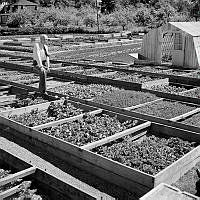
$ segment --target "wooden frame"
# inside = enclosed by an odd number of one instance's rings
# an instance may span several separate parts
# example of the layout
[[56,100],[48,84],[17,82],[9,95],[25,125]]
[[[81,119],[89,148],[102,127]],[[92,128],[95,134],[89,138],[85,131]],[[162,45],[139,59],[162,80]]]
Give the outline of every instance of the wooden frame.
[[[19,133],[10,132],[10,134],[13,134],[18,137],[23,138],[28,137],[30,143],[34,142],[35,145],[39,145],[45,142],[45,149],[48,145],[48,151],[61,158],[71,163],[77,167],[87,171],[108,181],[126,189],[133,192],[134,191],[138,196],[142,196],[148,191],[159,184],[161,182],[170,183],[174,182],[179,179],[182,175],[195,165],[196,163],[200,161],[199,152],[200,154],[200,146],[197,147],[177,161],[166,168],[154,176],[149,175],[138,170],[128,167],[124,165],[101,156],[84,149],[76,146],[69,143],[27,127],[18,124],[4,117],[0,116],[1,123],[15,130]],[[200,135],[194,132],[179,129],[161,124],[151,123],[149,130],[153,132],[170,136],[177,137],[191,141],[200,142]],[[140,129],[139,133],[145,132],[147,127],[144,127],[144,129]],[[54,150],[51,148],[57,148]]]
[[164,198],[165,199],[175,200],[179,199],[184,200],[199,200],[199,197],[193,195],[186,192],[183,192],[181,191],[177,188],[167,184],[163,183],[162,183],[157,186],[157,187],[153,189],[142,197],[141,196],[140,200],[160,200]]
[[[86,199],[91,200],[103,200],[105,199],[114,200],[114,198],[84,183],[64,172],[55,167],[44,160],[40,158],[40,162],[44,165],[36,164],[35,162],[32,157],[28,162],[26,154],[28,150],[25,150],[24,154],[19,154],[13,151],[12,148],[8,148],[10,141],[4,139],[5,145],[1,146],[0,155],[0,159],[5,163],[20,171],[14,174],[13,174],[1,179],[0,180],[1,185],[17,179],[19,178],[23,178],[27,176],[31,175],[33,179],[40,182],[40,185],[43,184],[48,186],[48,191],[51,190],[57,191],[53,195],[56,199],[57,195],[63,194],[69,196],[73,199],[78,200],[82,200]],[[0,192],[0,197],[4,198],[13,194],[19,191],[19,185],[14,187],[1,193]],[[21,151],[21,147],[14,143],[16,149]],[[37,165],[33,167],[29,163],[35,164]],[[31,154],[35,158],[38,156]],[[53,166],[54,171],[51,171]]]
[[13,109],[15,110],[10,110],[3,112],[0,113],[0,115],[7,117],[9,117],[11,115],[19,115],[25,113],[31,112],[31,110],[36,109],[38,109],[40,111],[47,110],[47,109],[51,103],[59,103],[64,104],[66,102],[70,103],[76,107],[79,108],[83,109],[85,112],[94,111],[98,109],[99,108],[97,108],[80,103],[69,100],[57,100],[53,101],[40,104],[33,105],[19,108]]

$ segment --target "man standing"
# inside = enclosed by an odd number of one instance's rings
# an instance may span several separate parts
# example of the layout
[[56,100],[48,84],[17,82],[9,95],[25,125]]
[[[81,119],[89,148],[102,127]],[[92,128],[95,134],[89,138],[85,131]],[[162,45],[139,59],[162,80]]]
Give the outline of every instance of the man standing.
[[35,68],[38,72],[40,77],[39,84],[39,92],[43,94],[47,94],[46,89],[46,81],[47,71],[49,71],[50,66],[49,55],[48,48],[46,44],[46,43],[48,39],[47,35],[41,35],[40,37],[40,41],[34,43],[33,54],[33,64]]

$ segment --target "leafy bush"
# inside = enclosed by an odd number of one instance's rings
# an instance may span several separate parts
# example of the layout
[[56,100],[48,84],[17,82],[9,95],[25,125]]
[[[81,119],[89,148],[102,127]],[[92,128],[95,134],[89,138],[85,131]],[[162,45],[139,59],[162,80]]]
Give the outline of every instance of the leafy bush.
[[19,27],[24,26],[24,25],[29,23],[30,21],[32,12],[28,9],[22,9],[24,10],[20,10],[16,12],[10,14],[8,18],[7,25],[10,27]]

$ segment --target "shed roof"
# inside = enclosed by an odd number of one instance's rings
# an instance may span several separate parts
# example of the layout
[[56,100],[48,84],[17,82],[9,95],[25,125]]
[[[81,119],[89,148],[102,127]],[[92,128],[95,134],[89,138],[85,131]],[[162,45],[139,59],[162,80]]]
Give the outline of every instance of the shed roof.
[[11,5],[13,6],[37,6],[38,4],[25,0],[19,0],[15,3]]
[[200,36],[200,21],[196,22],[168,22],[172,25],[185,32],[193,36]]

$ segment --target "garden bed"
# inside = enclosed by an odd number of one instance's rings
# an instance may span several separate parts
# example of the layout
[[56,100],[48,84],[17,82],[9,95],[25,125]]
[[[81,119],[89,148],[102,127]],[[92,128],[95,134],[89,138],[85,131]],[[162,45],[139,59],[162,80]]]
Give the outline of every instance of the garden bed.
[[184,93],[184,96],[195,98],[200,98],[200,87],[196,88],[195,88],[192,90]]
[[37,76],[33,74],[23,74],[19,75],[13,76],[6,75],[8,76],[0,76],[0,79],[10,81],[25,81],[25,80],[29,81],[33,79],[38,79],[39,81],[39,76]]
[[49,91],[60,93],[66,95],[83,99],[90,99],[108,92],[112,93],[113,91],[118,90],[120,89],[118,88],[110,85],[92,84],[85,84],[71,83],[73,84],[68,84],[49,89]]
[[[39,199],[43,200],[48,199],[48,196],[45,195],[37,192],[37,189],[32,189],[31,184],[32,186],[32,181],[29,181],[31,180],[29,177],[29,180],[23,180],[23,176],[27,176],[34,173],[36,169],[32,168],[29,168],[25,170],[20,172],[14,173],[12,171],[1,167],[0,170],[0,180],[1,184],[0,189],[0,198],[5,199],[27,199],[25,198],[32,199]],[[16,178],[17,174],[19,178],[18,179]]]
[[142,137],[137,140],[132,139],[131,135],[125,137],[113,142],[113,143],[103,145],[93,150],[93,152],[113,160],[121,163],[125,165],[151,175],[155,175],[157,174],[189,152],[196,146],[194,144],[176,137],[165,137],[158,135],[154,135],[154,133],[149,131],[146,135]]
[[93,101],[102,104],[104,104],[116,107],[123,108],[129,107],[141,104],[152,101],[158,99],[158,97],[157,96],[153,94],[136,91],[126,90],[118,90],[111,93],[106,93],[101,95],[94,98]]
[[139,108],[132,110],[140,113],[145,114],[162,118],[170,119],[178,116],[193,110],[197,108],[197,104],[196,106],[191,104],[169,100],[162,100],[154,103],[143,106]]
[[200,72],[195,72],[194,70],[194,72],[183,75],[186,77],[198,78],[199,80],[200,76]]
[[92,69],[86,69],[72,72],[75,73],[83,75],[90,75],[101,74],[106,73],[112,70],[101,70],[94,68],[90,68]]
[[[59,157],[67,161],[69,161],[74,165],[106,180],[134,192],[138,196],[144,195],[148,191],[157,185],[162,182],[171,183],[176,181],[199,161],[199,146],[193,149],[189,152],[188,148],[186,148],[181,152],[176,155],[178,160],[172,157],[172,163],[169,162],[167,167],[159,172],[155,175],[151,175],[111,160],[84,149],[93,149],[102,145],[106,145],[112,141],[114,144],[121,140],[126,136],[127,137],[131,136],[133,141],[139,138],[149,134],[169,139],[171,136],[176,138],[171,145],[176,149],[177,148],[175,144],[186,144],[187,147],[192,147],[194,141],[198,143],[200,142],[200,137],[198,134],[184,130],[180,130],[175,128],[158,124],[152,124],[148,122],[140,125],[140,129],[136,129],[137,126],[133,128],[134,132],[128,132],[124,131],[124,133],[120,135],[116,134],[112,135],[107,138],[102,138],[103,142],[96,144],[97,141],[90,143],[90,146],[85,145],[80,148],[67,142],[43,133],[37,130],[45,129],[54,126],[68,122],[69,119],[64,119],[67,121],[57,122],[52,122],[48,125],[41,125],[32,129],[19,124],[6,118],[1,116],[1,123],[8,125],[16,130],[21,130],[20,136],[24,134],[34,138],[37,140],[47,143],[56,147],[57,151],[53,151],[49,148],[50,152]],[[162,163],[159,159],[158,163],[166,165],[164,158]],[[99,110],[96,114],[99,114],[103,111]],[[111,115],[118,115],[116,112]],[[126,119],[127,115],[122,117]],[[162,139],[161,143],[165,141]],[[77,118],[73,120],[71,121],[77,120]],[[132,118],[130,119],[134,120],[136,119]],[[187,142],[182,142],[182,140]],[[173,159],[175,159],[175,163]]]
[[[9,97],[6,99],[0,97],[0,111],[4,111],[10,109],[25,107],[27,106],[34,105],[47,102],[49,101],[48,98],[48,96],[45,98],[37,94],[19,94],[14,97],[16,98],[13,98],[13,95],[9,96],[10,95],[6,96]],[[10,97],[10,99],[8,98]]]
[[40,105],[29,106],[29,107],[17,109],[6,112],[2,112],[1,114],[8,117],[10,119],[17,122],[30,127],[39,126],[37,125],[45,124],[50,122],[59,120],[71,117],[82,114],[91,110],[92,110],[92,107],[82,106],[78,104],[74,103],[70,101],[54,101],[56,102],[52,102],[44,103]]
[[194,114],[193,116],[188,117],[188,118],[181,121],[181,123],[193,126],[200,127],[200,113],[196,113],[198,114]]
[[170,185],[163,183],[157,186],[157,187],[153,189],[141,198],[139,199],[142,200],[161,200],[163,198],[167,198],[175,200],[196,200],[200,199],[198,197],[186,192],[185,191],[185,190],[182,191],[175,187],[173,187]]
[[[96,141],[101,140],[114,135],[115,134],[119,134],[122,132],[127,131],[131,131],[133,127],[141,123],[140,121],[129,118],[123,117],[123,119],[120,115],[116,115],[103,111],[98,112],[100,113],[92,114],[87,114],[80,118],[75,118],[72,122],[71,120],[68,122],[56,125],[57,126],[50,126],[41,130],[41,125],[40,130],[43,132],[47,134],[63,140],[76,145],[79,146],[83,146]],[[39,129],[37,126],[36,128]]]
[[177,86],[173,84],[169,84],[171,85],[159,85],[153,86],[149,88],[148,89],[161,92],[173,94],[176,94],[187,90],[188,89],[183,86]]
[[[199,181],[199,178],[196,171],[198,169],[199,171],[200,167],[200,162],[198,162],[194,167],[187,172],[178,180],[174,183],[172,185],[178,188],[183,191],[185,191],[194,195],[196,195],[200,196],[197,192],[196,184],[200,182]],[[198,188],[199,186],[199,184],[198,184]]]

